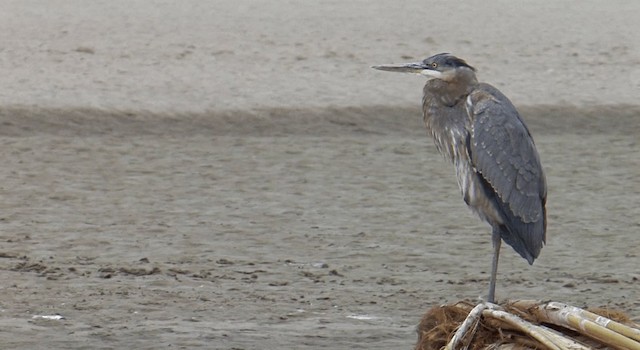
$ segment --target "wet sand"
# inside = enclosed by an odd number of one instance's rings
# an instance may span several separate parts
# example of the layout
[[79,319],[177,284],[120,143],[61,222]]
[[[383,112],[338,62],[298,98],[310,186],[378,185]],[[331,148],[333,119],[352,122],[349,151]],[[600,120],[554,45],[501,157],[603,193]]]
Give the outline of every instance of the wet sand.
[[[62,21],[69,2],[29,8],[22,16],[7,18],[1,35],[14,39],[0,54],[6,79],[0,91],[1,157],[0,275],[3,281],[0,303],[0,343],[3,348],[35,349],[188,348],[240,349],[413,348],[416,326],[425,310],[434,305],[485,296],[491,255],[489,230],[462,203],[451,165],[444,162],[423,130],[419,108],[420,78],[369,71],[368,64],[412,59],[401,55],[457,49],[486,73],[480,75],[512,96],[533,132],[548,178],[548,242],[533,267],[506,246],[502,249],[497,298],[553,300],[581,305],[622,308],[640,322],[639,261],[640,198],[639,161],[640,108],[635,101],[638,81],[637,45],[626,39],[636,35],[614,30],[625,23],[635,5],[630,2],[615,11],[596,2],[576,10],[585,28],[561,22],[552,2],[524,29],[563,32],[556,44],[523,39],[519,28],[503,40],[498,29],[487,43],[460,27],[455,41],[421,27],[417,1],[405,9],[386,9],[386,2],[330,3],[303,8],[287,2],[268,8],[250,0],[218,5],[232,15],[223,18],[217,8],[163,4],[153,10],[119,1],[89,6]],[[276,17],[280,12],[315,25],[296,31],[282,29]],[[534,8],[505,7],[505,14],[521,14],[496,27],[518,28],[516,19],[537,14]],[[618,15],[611,28],[592,27],[590,19]],[[421,33],[420,38],[400,41],[388,31],[401,28],[395,35]],[[283,79],[280,73],[302,65],[307,69]],[[495,70],[495,57],[509,56],[502,71]],[[460,21],[473,17],[472,6],[456,16]],[[15,11],[28,7],[21,2],[1,5]],[[543,73],[525,69],[544,64]],[[274,39],[281,31],[289,33],[281,42]],[[255,56],[265,65],[248,65]],[[59,314],[63,320],[41,318]],[[63,7],[43,16],[54,5]],[[193,20],[175,21],[189,14]],[[578,40],[591,32],[595,38]]]
[[[8,348],[150,348],[155,346],[233,348],[312,348],[337,347],[410,348],[415,340],[414,328],[422,313],[431,305],[485,296],[491,252],[489,232],[462,204],[450,164],[445,163],[422,132],[420,118],[407,115],[394,131],[383,122],[364,122],[352,108],[339,123],[317,114],[313,121],[325,127],[321,135],[311,135],[306,123],[283,122],[274,115],[271,131],[252,129],[215,132],[224,119],[185,117],[178,121],[161,117],[136,123],[113,121],[103,130],[85,130],[86,126],[44,129],[35,119],[30,126],[13,124],[17,133],[2,136],[2,253],[3,296],[0,341]],[[607,305],[640,315],[637,232],[640,203],[637,154],[638,108],[627,107],[590,117],[588,123],[575,124],[584,111],[559,109],[549,117],[530,118],[549,181],[549,240],[539,260],[531,267],[509,248],[503,248],[498,287],[498,298],[546,299],[591,306]],[[33,319],[33,315],[64,315],[64,321]]]

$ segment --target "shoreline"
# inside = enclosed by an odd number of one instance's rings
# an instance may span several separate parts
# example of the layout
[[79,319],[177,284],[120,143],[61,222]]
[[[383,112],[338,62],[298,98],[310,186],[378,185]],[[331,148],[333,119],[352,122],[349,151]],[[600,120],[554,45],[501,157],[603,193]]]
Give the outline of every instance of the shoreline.
[[[171,112],[161,113],[143,110],[90,108],[84,107],[48,108],[33,106],[0,106],[0,122],[3,126],[0,135],[17,137],[44,134],[64,136],[82,136],[108,134],[127,135],[227,135],[272,136],[300,135],[307,136],[336,136],[354,134],[374,134],[423,135],[421,111],[419,106],[399,106],[372,105],[366,106],[311,108],[265,108],[250,110],[230,110],[195,112]],[[640,133],[640,105],[597,105],[586,107],[563,105],[518,106],[520,113],[533,133],[616,133],[629,134]]]

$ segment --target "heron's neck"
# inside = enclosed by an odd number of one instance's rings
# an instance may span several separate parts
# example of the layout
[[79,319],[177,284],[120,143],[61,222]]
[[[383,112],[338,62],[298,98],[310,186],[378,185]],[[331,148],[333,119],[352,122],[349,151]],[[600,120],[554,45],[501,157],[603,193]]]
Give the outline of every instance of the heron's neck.
[[460,100],[465,98],[478,84],[477,78],[472,70],[467,70],[465,69],[446,79],[447,80],[433,79],[427,82],[424,89],[425,95],[429,95],[438,98],[442,104],[451,107],[457,104]]
[[[467,96],[479,85],[472,69],[467,72],[459,71],[454,75],[446,78],[446,80],[440,79],[433,79],[428,81],[424,87],[423,104],[423,115],[426,128],[430,132],[434,139],[437,148],[441,152],[448,158],[452,160],[456,158],[457,150],[453,146],[458,138],[462,136],[467,128],[469,120],[465,107],[465,103]],[[458,145],[463,145],[463,142],[459,142]]]

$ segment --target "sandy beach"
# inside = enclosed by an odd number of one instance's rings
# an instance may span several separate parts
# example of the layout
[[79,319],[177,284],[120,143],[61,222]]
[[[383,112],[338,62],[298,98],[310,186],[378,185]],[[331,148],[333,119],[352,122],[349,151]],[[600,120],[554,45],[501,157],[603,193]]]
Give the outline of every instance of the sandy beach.
[[7,1],[0,4],[0,153],[2,177],[0,223],[0,347],[8,349],[155,349],[159,348],[254,349],[411,349],[416,341],[415,328],[426,309],[439,304],[485,297],[491,258],[490,230],[463,205],[451,165],[444,162],[425,133],[420,112],[422,78],[374,71],[370,65],[414,61],[439,52],[452,52],[477,67],[480,79],[492,83],[512,99],[527,122],[536,141],[548,179],[548,239],[539,259],[531,267],[510,248],[503,246],[497,292],[498,299],[537,299],[622,309],[640,322],[640,160],[640,105],[637,101],[640,85],[639,4],[632,1],[543,2],[516,4],[507,1],[459,3],[409,1],[400,6],[381,1],[299,3],[295,1],[174,2],[60,1]]

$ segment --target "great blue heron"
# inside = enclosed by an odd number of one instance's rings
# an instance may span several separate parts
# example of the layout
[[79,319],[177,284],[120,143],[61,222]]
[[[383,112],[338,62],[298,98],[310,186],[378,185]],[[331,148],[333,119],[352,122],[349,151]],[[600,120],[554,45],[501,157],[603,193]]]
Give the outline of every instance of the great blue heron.
[[437,149],[454,164],[459,186],[466,204],[492,227],[493,258],[488,297],[489,302],[494,303],[496,278],[501,238],[532,265],[546,240],[546,183],[539,156],[528,128],[509,99],[493,86],[478,82],[474,68],[461,59],[443,52],[415,63],[372,66],[383,71],[414,73],[430,78],[423,89],[423,114],[426,127],[433,137]]

